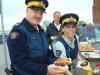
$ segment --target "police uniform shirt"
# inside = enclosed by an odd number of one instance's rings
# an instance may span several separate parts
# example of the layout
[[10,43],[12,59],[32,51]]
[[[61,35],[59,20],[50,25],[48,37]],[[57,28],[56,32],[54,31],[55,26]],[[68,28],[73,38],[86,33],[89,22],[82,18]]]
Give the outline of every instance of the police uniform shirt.
[[[56,50],[58,50],[58,49],[62,51],[62,55],[61,53],[60,58],[67,58],[66,51],[65,47],[64,46],[60,41],[55,41],[55,39],[52,43],[53,51],[55,56],[58,56],[56,54]],[[75,38],[73,38],[72,44],[63,34],[62,37],[72,49],[75,47],[74,41],[75,43]],[[78,40],[79,40],[77,35],[75,35],[77,39]],[[65,66],[67,70],[68,68],[67,64],[66,66]]]
[[[55,41],[55,39],[52,43],[52,45],[55,56],[58,56],[56,54],[56,50],[58,50],[58,49],[62,51],[62,54],[59,56],[62,58],[66,58],[67,57],[66,52],[66,50],[64,46],[60,41]],[[75,39],[73,38],[72,44],[63,34],[62,36],[62,37],[72,49],[75,47],[75,43],[74,45]],[[79,40],[77,34],[76,36],[77,40]]]
[[[40,27],[40,25],[38,25],[38,27],[36,29],[24,18],[22,22],[21,21],[21,25],[17,26],[14,26],[10,34],[9,35],[7,42],[8,48],[10,53],[12,64],[13,62],[13,66],[12,66],[16,71],[22,75],[40,75],[41,72],[42,75],[46,75],[47,73],[47,63],[48,65],[46,58],[47,60],[47,56],[48,44],[47,38],[44,32]],[[41,35],[43,40],[40,39],[42,38],[39,38],[37,31],[39,31],[40,29]],[[39,72],[37,69],[39,69],[40,68]],[[19,63],[14,62],[16,61],[18,62]],[[21,62],[19,62],[17,61],[21,61]],[[21,65],[22,63],[23,63],[23,65]],[[24,63],[22,62],[24,62],[26,63]]]
[[37,25],[36,29],[38,32],[39,34],[39,29]]

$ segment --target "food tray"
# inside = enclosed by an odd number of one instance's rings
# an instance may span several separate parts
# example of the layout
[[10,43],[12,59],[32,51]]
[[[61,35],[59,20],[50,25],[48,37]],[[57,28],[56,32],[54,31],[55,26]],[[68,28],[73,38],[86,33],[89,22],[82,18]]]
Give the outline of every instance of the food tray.
[[96,50],[94,50],[80,50],[80,52],[92,52]]
[[[100,54],[99,54],[92,52],[83,52],[81,53],[82,57],[83,57],[87,60],[92,61],[100,60]],[[84,54],[89,54],[89,56],[87,56]]]
[[86,60],[91,61],[100,61],[100,58],[85,58]]
[[79,47],[80,51],[94,51],[96,49],[90,44],[79,44]]

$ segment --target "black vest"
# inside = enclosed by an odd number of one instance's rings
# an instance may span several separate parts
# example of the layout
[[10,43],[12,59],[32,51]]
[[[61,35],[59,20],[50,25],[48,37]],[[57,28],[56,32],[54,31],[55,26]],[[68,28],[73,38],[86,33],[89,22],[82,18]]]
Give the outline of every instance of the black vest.
[[55,40],[57,40],[63,43],[64,47],[65,47],[66,51],[67,58],[71,58],[73,60],[77,58],[79,48],[78,50],[78,47],[77,40],[75,36],[74,35],[75,40],[74,45],[75,43],[75,47],[72,49],[63,38],[60,37]]

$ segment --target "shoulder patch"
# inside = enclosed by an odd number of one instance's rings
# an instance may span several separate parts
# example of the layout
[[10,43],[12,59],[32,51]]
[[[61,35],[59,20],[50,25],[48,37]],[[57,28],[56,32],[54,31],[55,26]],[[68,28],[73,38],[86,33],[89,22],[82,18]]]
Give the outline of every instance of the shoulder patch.
[[22,23],[20,22],[19,22],[14,25],[17,26],[18,26]]
[[11,32],[10,35],[10,39],[16,39],[19,35],[19,33],[17,32]]

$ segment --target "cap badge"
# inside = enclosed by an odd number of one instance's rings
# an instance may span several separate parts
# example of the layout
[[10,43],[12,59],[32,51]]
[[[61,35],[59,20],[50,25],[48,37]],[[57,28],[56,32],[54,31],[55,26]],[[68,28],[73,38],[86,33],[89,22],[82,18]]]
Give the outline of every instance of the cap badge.
[[69,21],[76,22],[77,22],[76,19],[71,16],[69,19]]
[[44,9],[44,5],[42,0],[39,4],[39,6],[43,7]]
[[70,18],[65,18],[62,22],[63,25],[65,22],[77,22],[77,20],[71,16]]

